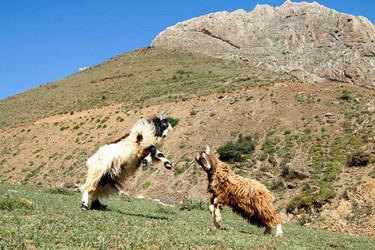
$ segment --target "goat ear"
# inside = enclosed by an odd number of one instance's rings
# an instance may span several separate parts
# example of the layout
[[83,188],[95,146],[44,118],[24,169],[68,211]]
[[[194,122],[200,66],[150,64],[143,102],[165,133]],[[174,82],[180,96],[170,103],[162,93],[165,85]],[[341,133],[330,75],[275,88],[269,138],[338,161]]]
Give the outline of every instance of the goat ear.
[[210,170],[211,168],[211,166],[208,155],[205,153],[202,154],[202,155],[204,159],[204,161],[202,161],[202,165],[203,164],[202,166],[207,170]]
[[166,119],[167,113],[166,109],[165,111],[164,109],[161,113],[160,118],[162,120]]
[[208,154],[210,154],[210,147],[208,146],[207,145],[205,153]]

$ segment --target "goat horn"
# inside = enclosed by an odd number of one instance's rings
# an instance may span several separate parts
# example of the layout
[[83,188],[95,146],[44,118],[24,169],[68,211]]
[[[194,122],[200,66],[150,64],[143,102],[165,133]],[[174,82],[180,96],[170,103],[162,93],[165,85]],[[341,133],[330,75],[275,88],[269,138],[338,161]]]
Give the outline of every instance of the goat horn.
[[165,110],[164,109],[161,113],[160,118],[161,120],[166,119],[167,111]]
[[210,154],[210,147],[208,145],[206,148],[206,154]]

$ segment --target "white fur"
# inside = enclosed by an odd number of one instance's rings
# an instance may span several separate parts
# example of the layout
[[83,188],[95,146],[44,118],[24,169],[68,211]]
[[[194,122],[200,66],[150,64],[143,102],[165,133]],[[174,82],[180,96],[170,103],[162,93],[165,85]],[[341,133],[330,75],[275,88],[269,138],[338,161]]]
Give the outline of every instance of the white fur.
[[282,225],[280,224],[277,225],[276,233],[276,237],[283,237]]
[[[140,154],[151,145],[156,145],[160,142],[161,138],[155,136],[155,128],[152,122],[148,122],[146,119],[142,119],[135,123],[127,137],[116,143],[103,146],[93,155],[87,160],[87,164],[88,171],[86,181],[81,188],[83,194],[82,201],[82,207],[87,209],[89,196],[93,199],[98,199],[106,197],[117,190],[110,182],[104,185],[99,185],[99,183],[103,177],[103,176],[108,175],[112,178],[116,178],[119,183],[123,183],[128,177],[133,175],[140,165]],[[170,127],[164,131],[166,131],[165,136],[171,129]],[[139,141],[139,136],[141,135],[142,139],[143,140]]]

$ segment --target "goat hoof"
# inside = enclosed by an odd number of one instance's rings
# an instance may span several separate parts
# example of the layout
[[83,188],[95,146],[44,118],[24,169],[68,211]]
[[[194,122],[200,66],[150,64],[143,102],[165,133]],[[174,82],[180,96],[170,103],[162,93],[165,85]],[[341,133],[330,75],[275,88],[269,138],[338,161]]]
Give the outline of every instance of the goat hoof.
[[85,211],[89,210],[88,206],[83,202],[81,204],[81,208],[84,212]]
[[216,229],[220,229],[219,230],[222,228],[221,225],[222,224],[216,223],[215,224]]
[[271,235],[272,233],[272,228],[270,227],[266,227],[265,232],[264,230],[264,235]]
[[277,232],[276,235],[276,237],[281,238],[284,236],[283,233],[284,232]]
[[165,162],[164,165],[167,169],[172,169],[172,164],[169,162]]
[[148,164],[147,160],[145,159],[144,158],[141,162],[141,167],[146,167]]

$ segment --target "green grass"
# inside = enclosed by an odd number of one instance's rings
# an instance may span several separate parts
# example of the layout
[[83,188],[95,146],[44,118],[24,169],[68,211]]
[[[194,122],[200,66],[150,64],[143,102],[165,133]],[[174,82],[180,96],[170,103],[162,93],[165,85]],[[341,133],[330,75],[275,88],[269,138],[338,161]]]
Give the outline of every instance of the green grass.
[[[0,184],[0,249],[148,249],[314,249],[331,249],[338,246],[347,249],[375,249],[375,239],[315,230],[308,230],[298,225],[290,224],[284,224],[285,237],[279,240],[273,236],[263,236],[263,229],[250,225],[228,209],[223,209],[223,230],[212,232],[207,229],[213,225],[208,208],[204,209],[205,202],[199,201],[189,201],[169,207],[146,200],[137,200],[133,199],[123,200],[117,195],[105,201],[111,211],[83,211],[79,209],[80,194],[31,186],[19,186]],[[15,206],[8,206],[14,202]]]

